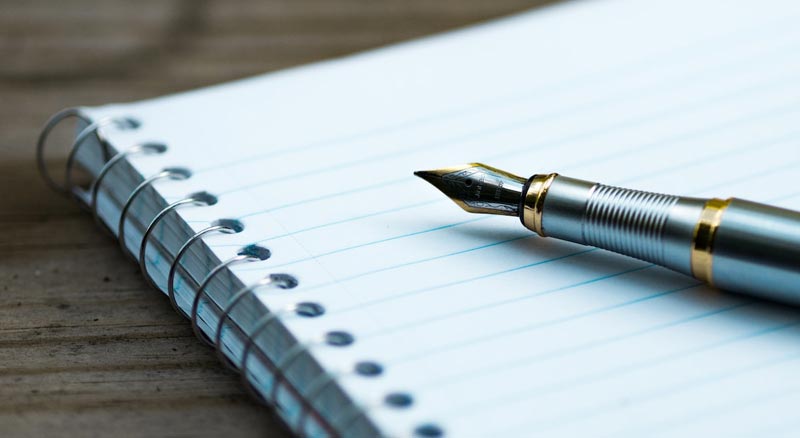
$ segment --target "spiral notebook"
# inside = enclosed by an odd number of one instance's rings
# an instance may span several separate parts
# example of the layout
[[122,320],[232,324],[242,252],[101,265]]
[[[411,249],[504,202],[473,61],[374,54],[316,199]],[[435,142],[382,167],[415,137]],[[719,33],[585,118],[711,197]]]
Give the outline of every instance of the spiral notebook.
[[141,259],[146,275],[194,323],[201,339],[215,347],[261,401],[273,407],[297,435],[362,437],[687,436],[794,436],[800,424],[796,415],[800,394],[800,316],[798,310],[710,289],[684,276],[646,263],[587,247],[534,236],[510,218],[468,215],[412,174],[414,170],[479,160],[521,174],[556,171],[576,177],[653,191],[696,196],[737,196],[800,209],[800,204],[800,3],[792,1],[728,2],[723,0],[654,2],[611,0],[568,3],[370,52],[159,99],[66,111],[53,121],[76,115],[82,124],[69,166],[86,168],[95,179],[89,190],[73,190],[134,259]]

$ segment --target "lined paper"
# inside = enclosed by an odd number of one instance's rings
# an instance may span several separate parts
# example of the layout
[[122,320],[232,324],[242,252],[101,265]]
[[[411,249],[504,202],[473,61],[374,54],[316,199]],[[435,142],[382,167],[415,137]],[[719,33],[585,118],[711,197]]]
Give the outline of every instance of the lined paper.
[[[238,235],[209,235],[205,240],[222,261],[246,244],[258,242],[272,249],[272,259],[234,268],[245,284],[272,272],[290,272],[301,281],[296,290],[261,295],[272,310],[301,301],[320,301],[328,311],[322,318],[285,321],[299,339],[313,340],[329,330],[347,330],[357,338],[349,348],[318,347],[313,353],[330,370],[348,370],[356,360],[378,360],[387,370],[378,380],[342,375],[340,382],[389,436],[411,436],[417,424],[436,423],[450,436],[589,436],[790,435],[797,425],[793,415],[800,396],[800,313],[795,309],[709,289],[694,280],[653,265],[589,247],[533,236],[511,218],[468,215],[410,173],[418,170],[478,160],[523,175],[552,172],[639,189],[693,196],[736,196],[800,209],[800,48],[800,5],[786,0],[772,0],[751,4],[718,0],[658,2],[610,1],[570,3],[364,54],[151,101],[91,109],[95,116],[133,114],[144,121],[141,132],[109,132],[115,144],[131,144],[146,138],[171,145],[165,156],[130,158],[142,175],[151,175],[166,165],[181,164],[196,172],[189,181],[155,183],[163,197],[174,201],[195,190],[209,190],[221,198],[216,206],[180,210],[181,218],[198,231],[222,216],[241,219],[247,229]],[[386,394],[400,391],[413,396],[414,404],[406,409],[389,408],[380,402]]]

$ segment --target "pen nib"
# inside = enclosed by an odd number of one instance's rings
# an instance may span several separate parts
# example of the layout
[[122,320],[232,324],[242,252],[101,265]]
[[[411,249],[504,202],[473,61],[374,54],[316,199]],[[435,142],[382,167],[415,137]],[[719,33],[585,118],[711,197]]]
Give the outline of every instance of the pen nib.
[[430,183],[451,199],[467,212],[514,216],[519,216],[519,206],[522,195],[522,189],[526,179],[480,163],[472,163],[466,165],[430,170],[416,171],[414,174]]

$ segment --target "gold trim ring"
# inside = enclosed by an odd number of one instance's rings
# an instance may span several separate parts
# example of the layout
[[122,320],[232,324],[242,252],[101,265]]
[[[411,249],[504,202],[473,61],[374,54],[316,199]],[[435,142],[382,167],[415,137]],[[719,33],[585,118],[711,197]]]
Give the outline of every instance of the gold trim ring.
[[535,232],[541,236],[545,236],[542,224],[542,219],[545,197],[553,181],[558,175],[557,173],[552,173],[548,175],[534,175],[528,188],[525,194],[523,209],[523,225]]
[[693,276],[698,279],[713,285],[713,248],[714,240],[722,218],[723,212],[731,202],[731,199],[725,200],[714,198],[707,201],[702,212],[699,220],[694,230],[692,250],[691,253],[691,268]]

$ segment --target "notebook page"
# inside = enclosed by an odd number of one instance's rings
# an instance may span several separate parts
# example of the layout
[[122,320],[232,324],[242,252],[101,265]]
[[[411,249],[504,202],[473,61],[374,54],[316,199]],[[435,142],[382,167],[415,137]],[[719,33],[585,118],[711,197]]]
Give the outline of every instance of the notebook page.
[[[646,263],[583,246],[533,236],[511,218],[468,215],[410,172],[477,160],[523,175],[555,171],[569,176],[653,191],[696,196],[737,196],[800,209],[800,189],[796,184],[800,162],[800,32],[795,25],[800,6],[787,0],[744,4],[718,0],[658,2],[616,1],[572,3],[378,51],[152,101],[93,109],[95,115],[134,114],[146,122],[138,133],[108,133],[120,145],[151,138],[169,143],[171,149],[162,158],[132,157],[131,161],[144,176],[171,164],[185,165],[196,173],[189,181],[157,183],[158,190],[171,201],[202,188],[220,196],[217,206],[181,210],[181,216],[198,231],[220,216],[242,219],[247,229],[238,235],[209,235],[205,240],[223,260],[247,243],[261,242],[274,252],[270,261],[234,268],[246,284],[272,271],[296,274],[301,285],[289,293],[264,293],[261,298],[273,310],[301,301],[320,301],[327,311],[323,318],[284,321],[300,339],[312,340],[329,330],[348,330],[357,340],[347,348],[316,347],[314,353],[329,369],[350,369],[355,360],[377,360],[387,369],[379,380],[342,375],[340,382],[390,436],[411,436],[416,426],[435,423],[450,436],[610,435],[779,434],[792,430],[794,407],[799,395],[800,315],[796,310],[707,289],[692,279]],[[395,391],[409,394],[415,402],[404,410],[384,405],[382,397]]]

